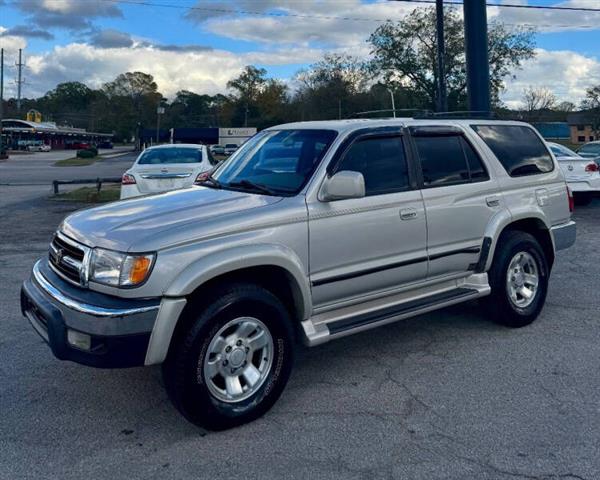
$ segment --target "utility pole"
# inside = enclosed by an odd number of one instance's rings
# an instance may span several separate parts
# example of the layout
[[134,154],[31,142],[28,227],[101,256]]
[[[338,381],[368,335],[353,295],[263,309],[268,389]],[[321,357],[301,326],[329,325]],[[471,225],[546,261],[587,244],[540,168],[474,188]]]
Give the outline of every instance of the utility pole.
[[443,0],[436,0],[436,12],[437,34],[437,52],[438,88],[437,108],[438,112],[444,112],[448,111],[445,72],[445,49],[444,26]]
[[390,93],[391,98],[391,102],[392,108],[393,118],[396,118],[395,103],[394,95],[392,89],[388,88],[388,92]]
[[157,115],[156,136],[156,143],[158,144],[160,141],[160,116],[165,113],[165,108],[160,105],[157,108]]
[[467,89],[469,108],[472,111],[489,112],[491,108],[490,95],[489,65],[488,52],[487,23],[486,0],[471,0],[463,2],[465,31],[465,40],[467,75]]
[[17,87],[17,110],[20,114],[21,108],[21,104],[22,84],[25,82],[22,78],[22,68],[24,65],[22,61],[22,49],[19,49],[18,62],[16,64],[18,72]]
[[244,127],[247,127],[248,125],[248,116],[249,110],[248,103],[247,101],[245,105],[244,116]]

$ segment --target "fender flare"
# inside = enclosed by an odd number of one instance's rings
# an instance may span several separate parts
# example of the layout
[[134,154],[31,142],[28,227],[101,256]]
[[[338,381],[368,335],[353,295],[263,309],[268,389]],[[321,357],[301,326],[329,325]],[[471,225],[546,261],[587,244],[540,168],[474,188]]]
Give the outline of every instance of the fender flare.
[[[525,211],[512,213],[507,210],[502,210],[493,217],[486,227],[485,236],[492,239],[484,271],[488,271],[492,264],[495,252],[501,233],[510,225],[521,220],[536,220],[542,223],[547,231],[550,232],[550,226],[547,224],[546,219],[542,212],[537,210],[533,211],[529,210]],[[553,247],[554,249],[554,239],[552,235],[550,235]]]
[[295,296],[298,295],[299,305],[302,309],[299,316],[304,320],[312,314],[312,304],[310,287],[307,270],[296,253],[289,248],[279,244],[257,244],[228,248],[202,257],[188,265],[165,290],[164,295],[168,297],[183,297],[190,294],[203,284],[223,274],[251,267],[266,266],[273,266],[282,268],[289,275]]

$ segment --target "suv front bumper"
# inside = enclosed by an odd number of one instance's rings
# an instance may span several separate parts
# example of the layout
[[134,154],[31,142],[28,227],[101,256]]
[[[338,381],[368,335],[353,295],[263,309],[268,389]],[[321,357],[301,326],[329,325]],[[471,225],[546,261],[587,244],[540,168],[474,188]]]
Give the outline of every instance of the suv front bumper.
[[36,331],[49,345],[54,355],[60,360],[69,360],[94,367],[111,368],[139,366],[143,365],[153,327],[159,311],[160,299],[123,299],[76,287],[64,281],[49,268],[47,260],[40,260],[34,266],[31,277],[23,283],[21,291],[21,310]]

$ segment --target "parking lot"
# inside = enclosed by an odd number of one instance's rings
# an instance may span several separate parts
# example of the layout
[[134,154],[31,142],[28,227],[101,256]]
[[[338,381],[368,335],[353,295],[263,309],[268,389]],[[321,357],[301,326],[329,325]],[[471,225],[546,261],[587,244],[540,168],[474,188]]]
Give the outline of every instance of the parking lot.
[[[371,479],[382,478],[433,479],[600,479],[598,448],[600,441],[600,348],[598,239],[600,235],[600,200],[577,210],[578,240],[574,248],[559,253],[551,279],[547,305],[536,323],[518,331],[493,325],[481,313],[477,303],[450,308],[301,352],[291,379],[282,397],[264,418],[238,429],[217,433],[200,431],[175,413],[162,387],[159,367],[104,371],[56,360],[19,312],[19,288],[37,258],[46,254],[49,238],[63,217],[80,206],[48,199],[49,187],[0,185],[0,479],[79,478],[310,478]],[[133,158],[121,158],[118,164],[102,164],[120,175]],[[0,163],[0,183],[4,183],[10,169]],[[36,173],[41,184],[47,180],[45,168]]]

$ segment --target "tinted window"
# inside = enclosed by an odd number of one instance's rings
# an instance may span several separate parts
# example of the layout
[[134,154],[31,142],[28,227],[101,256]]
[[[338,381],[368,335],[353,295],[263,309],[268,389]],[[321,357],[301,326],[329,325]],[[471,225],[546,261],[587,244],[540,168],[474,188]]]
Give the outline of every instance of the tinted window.
[[471,126],[485,142],[511,176],[519,176],[551,172],[554,167],[552,159],[544,144],[532,129],[524,126],[512,125],[476,125]]
[[409,185],[408,168],[402,138],[398,137],[385,137],[383,138],[369,138],[357,141],[351,146],[338,166],[335,171],[354,171],[362,173],[365,183],[366,196],[406,190]]
[[143,152],[137,164],[145,165],[162,164],[196,163],[202,162],[202,153],[200,149],[194,148],[187,148],[170,147],[166,148],[150,148]]
[[477,154],[463,137],[457,136],[434,136],[414,137],[421,164],[424,186],[439,186],[479,181],[488,179],[487,173]]
[[306,183],[336,137],[336,132],[327,130],[319,130],[299,129],[297,130],[267,130],[256,135],[246,142],[220,167],[214,172],[214,178],[218,180],[224,188],[246,189],[255,191],[249,183],[253,183],[261,187],[266,187],[275,193],[284,195],[298,192]]

